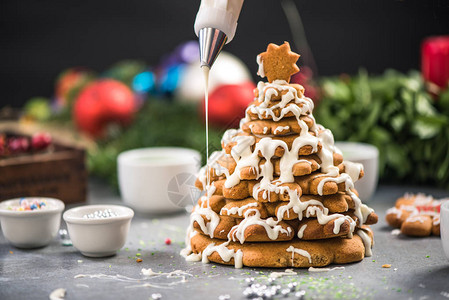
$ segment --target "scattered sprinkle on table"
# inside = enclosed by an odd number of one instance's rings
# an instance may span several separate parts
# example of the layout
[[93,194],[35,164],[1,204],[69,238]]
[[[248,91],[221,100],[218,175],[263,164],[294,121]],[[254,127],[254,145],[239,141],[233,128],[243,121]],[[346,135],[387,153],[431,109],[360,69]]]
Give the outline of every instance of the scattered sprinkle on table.
[[165,240],[165,244],[168,245],[172,244],[171,243],[171,239],[170,238],[166,238]]
[[136,261],[137,262],[139,263],[143,261],[141,258],[137,258]]
[[162,297],[162,295],[158,293],[154,293],[151,295],[151,299],[155,300],[163,298]]
[[98,210],[92,213],[83,215],[83,218],[88,219],[102,219],[114,217],[118,216],[118,214],[111,209],[105,209],[103,210]]
[[10,255],[11,254],[15,253],[13,251],[9,251]]
[[243,294],[246,298],[255,299],[271,299],[276,296],[280,295],[284,297],[288,297],[292,295],[301,300],[305,295],[307,293],[303,290],[298,290],[298,282],[292,282],[287,285],[287,287],[281,285],[277,283],[275,278],[268,278],[268,284],[263,284],[255,282],[255,278],[246,278],[245,282],[248,284],[248,287],[244,289]]
[[391,264],[384,264],[383,263],[382,268],[391,268]]

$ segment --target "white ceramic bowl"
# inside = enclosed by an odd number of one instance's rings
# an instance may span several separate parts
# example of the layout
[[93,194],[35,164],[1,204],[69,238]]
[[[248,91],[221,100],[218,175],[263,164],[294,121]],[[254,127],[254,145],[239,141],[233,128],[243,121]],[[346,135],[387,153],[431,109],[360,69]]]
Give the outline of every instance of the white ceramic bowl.
[[118,175],[120,191],[123,201],[128,205],[134,208],[137,212],[158,214],[156,213],[168,213],[183,210],[185,206],[193,204],[196,199],[194,183],[201,163],[201,156],[199,152],[191,149],[167,147],[159,148],[145,148],[132,150],[121,153],[118,157]]
[[445,253],[447,258],[449,259],[449,201],[446,201],[442,203],[440,211],[440,226],[441,238],[444,250]]
[[0,216],[2,232],[5,237],[10,243],[19,248],[33,248],[42,247],[48,245],[56,236],[60,226],[61,214],[65,206],[63,202],[57,199],[41,197],[31,197],[23,199],[31,201],[34,199],[45,200],[47,203],[47,207],[42,209],[29,211],[14,211],[7,208],[11,206],[19,206],[19,202],[22,198],[18,198],[4,201],[0,203]]
[[[64,213],[63,218],[67,225],[68,231],[74,247],[78,249],[83,255],[90,257],[99,257],[112,256],[125,244],[130,225],[131,220],[134,215],[134,211],[127,207],[115,205],[90,205],[73,208]],[[110,209],[118,215],[116,216],[100,219],[94,219],[84,218],[84,215],[90,214],[96,211],[103,211],[106,209]]]
[[349,161],[363,164],[364,168],[364,177],[356,182],[355,186],[362,200],[366,201],[370,199],[374,193],[376,189],[378,180],[378,160],[379,154],[378,149],[374,146],[369,144],[352,142],[336,142],[335,145],[342,151],[344,159]]

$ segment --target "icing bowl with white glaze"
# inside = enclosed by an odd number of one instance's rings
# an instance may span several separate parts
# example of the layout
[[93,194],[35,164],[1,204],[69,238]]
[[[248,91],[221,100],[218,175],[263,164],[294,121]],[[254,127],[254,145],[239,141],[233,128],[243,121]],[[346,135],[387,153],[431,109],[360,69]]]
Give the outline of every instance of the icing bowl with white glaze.
[[[74,208],[68,210],[63,214],[63,218],[67,225],[68,231],[74,247],[78,249],[84,256],[93,257],[103,257],[115,255],[118,250],[125,244],[131,221],[134,215],[134,211],[128,207],[116,205],[88,205]],[[91,215],[95,212],[109,210],[114,211],[114,215],[106,218],[88,218],[87,215]]]
[[[60,200],[52,198],[42,197],[26,197],[7,200],[0,203],[0,216],[2,232],[6,239],[14,246],[20,248],[36,248],[48,245],[56,236],[60,226],[62,212],[65,207],[64,203]],[[36,210],[19,211],[10,209],[13,207],[19,207],[20,200],[33,200],[38,199],[46,202],[45,208]]]
[[446,201],[441,204],[440,213],[440,228],[441,238],[443,246],[443,248],[447,258],[449,259],[449,200],[447,201]]
[[359,194],[360,198],[364,201],[370,200],[376,190],[378,179],[378,172],[379,150],[374,146],[366,143],[350,142],[336,142],[335,146],[342,152],[344,159],[356,163],[361,163],[364,168],[364,177],[355,182],[355,187]]
[[128,205],[140,213],[160,214],[161,213],[171,213],[184,210],[186,206],[194,204],[199,196],[195,194],[197,190],[194,185],[201,161],[201,156],[199,152],[195,150],[185,148],[169,147],[155,147],[153,148],[144,148],[131,150],[123,152],[117,158],[119,186],[122,199]]

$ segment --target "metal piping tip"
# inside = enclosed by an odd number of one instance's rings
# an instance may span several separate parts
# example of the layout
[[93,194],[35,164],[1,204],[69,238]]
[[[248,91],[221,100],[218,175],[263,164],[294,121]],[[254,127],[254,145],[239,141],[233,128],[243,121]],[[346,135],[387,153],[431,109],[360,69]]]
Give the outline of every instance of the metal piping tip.
[[226,34],[219,30],[214,28],[204,28],[199,31],[200,62],[202,66],[206,66],[211,68],[222,48],[226,42],[227,38]]

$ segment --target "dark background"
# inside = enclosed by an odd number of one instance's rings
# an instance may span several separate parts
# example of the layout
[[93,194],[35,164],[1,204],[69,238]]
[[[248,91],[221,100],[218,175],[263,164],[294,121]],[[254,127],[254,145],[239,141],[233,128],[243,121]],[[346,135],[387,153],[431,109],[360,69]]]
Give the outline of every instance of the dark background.
[[[0,4],[0,47],[1,53],[0,76],[0,107],[7,105],[19,107],[31,96],[52,96],[55,77],[66,67],[82,65],[100,72],[117,61],[128,58],[142,59],[151,64],[157,64],[163,55],[171,51],[182,42],[196,38],[192,29],[199,2],[190,0],[130,0],[122,1],[89,0],[52,0],[2,0]],[[295,2],[300,12],[310,47],[314,55],[320,75],[329,75],[343,73],[354,73],[361,67],[365,67],[371,73],[379,73],[389,67],[403,71],[419,68],[420,56],[420,43],[425,36],[449,34],[449,0],[398,1],[394,0],[304,0]],[[285,40],[292,41],[292,37],[279,0],[246,0],[239,21],[236,38],[224,48],[246,62],[254,76],[257,68],[254,57],[264,50],[269,42],[281,43]]]

